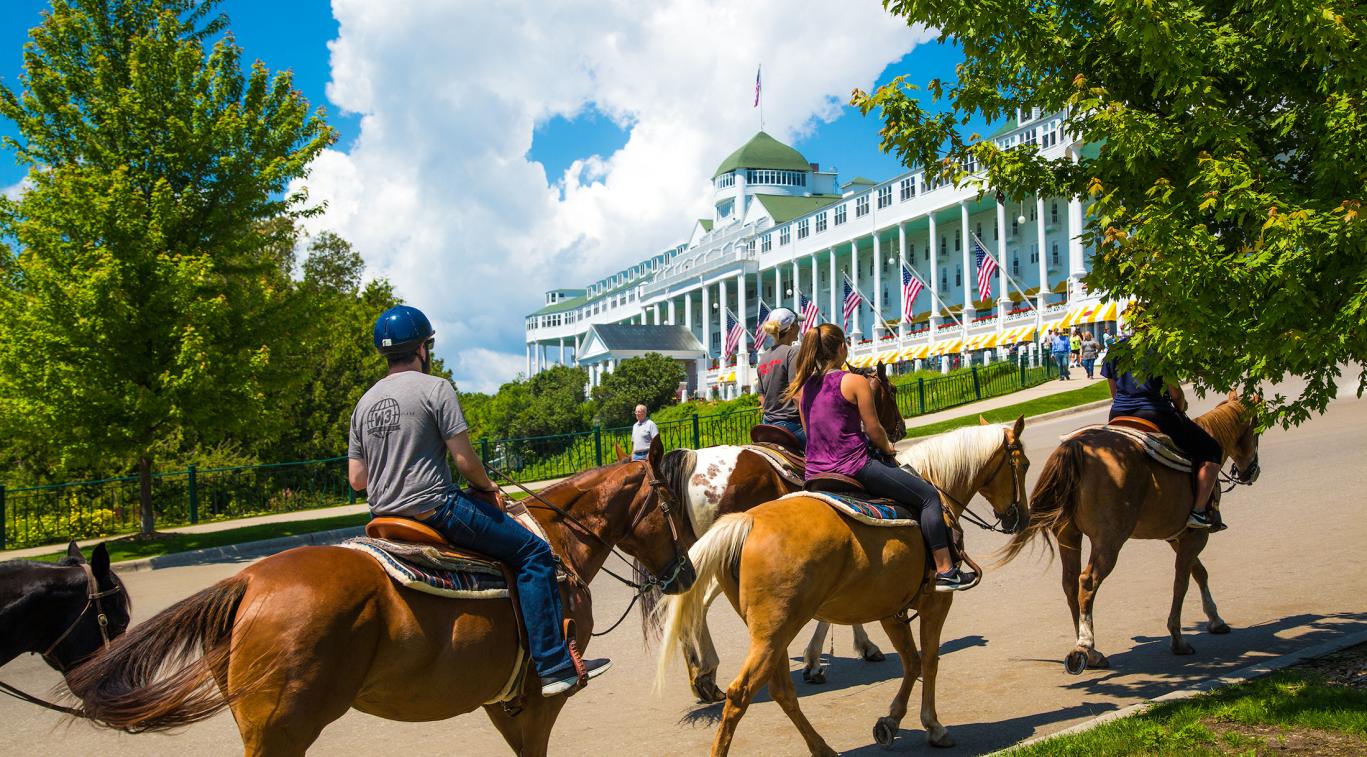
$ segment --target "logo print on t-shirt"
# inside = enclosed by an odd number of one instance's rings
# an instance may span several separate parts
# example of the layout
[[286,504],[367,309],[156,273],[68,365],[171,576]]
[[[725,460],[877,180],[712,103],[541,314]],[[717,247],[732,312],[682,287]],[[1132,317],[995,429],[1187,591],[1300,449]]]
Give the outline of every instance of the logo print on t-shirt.
[[382,438],[387,437],[390,433],[399,429],[400,407],[396,399],[390,398],[384,398],[371,407],[366,416],[367,431],[370,435]]

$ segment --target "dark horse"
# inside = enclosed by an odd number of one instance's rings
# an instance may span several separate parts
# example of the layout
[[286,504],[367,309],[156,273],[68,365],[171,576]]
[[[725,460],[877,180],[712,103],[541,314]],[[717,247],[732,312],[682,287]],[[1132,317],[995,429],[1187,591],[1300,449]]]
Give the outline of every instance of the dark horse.
[[[129,731],[165,730],[192,723],[230,706],[248,755],[303,755],[327,724],[354,708],[384,719],[434,722],[483,707],[515,754],[544,756],[551,731],[566,697],[543,698],[533,685],[519,711],[501,706],[511,675],[523,676],[513,606],[507,599],[448,599],[399,588],[372,557],[351,548],[299,547],[267,558],[174,605],[129,632],[69,676],[70,687],[95,722]],[[573,578],[567,610],[575,618],[580,650],[587,644],[593,621],[586,588],[616,545],[641,562],[667,593],[687,590],[694,577],[686,555],[693,538],[657,470],[663,447],[657,438],[646,461],[614,464],[580,473],[545,489],[528,505]]]
[[56,564],[19,560],[0,563],[0,666],[25,653],[39,653],[50,667],[64,674],[88,658],[127,629],[129,622],[131,603],[121,581],[111,570],[108,552],[104,544],[96,545],[88,564],[75,542],[70,542],[66,557]]

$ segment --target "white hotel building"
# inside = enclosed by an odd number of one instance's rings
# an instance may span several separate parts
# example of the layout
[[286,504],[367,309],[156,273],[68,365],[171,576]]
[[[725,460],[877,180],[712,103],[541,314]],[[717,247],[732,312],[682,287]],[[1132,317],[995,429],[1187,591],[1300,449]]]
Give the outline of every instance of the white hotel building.
[[[979,200],[976,188],[927,183],[918,168],[880,183],[857,177],[841,186],[834,171],[822,171],[794,149],[761,132],[723,161],[713,177],[713,218],[697,220],[687,241],[583,288],[548,291],[544,306],[526,318],[528,376],[556,363],[587,367],[593,385],[620,360],[652,350],[686,362],[689,389],[729,397],[752,384],[752,338],[743,336],[739,357],[722,355],[727,309],[741,316],[754,334],[760,301],[797,310],[801,294],[816,302],[825,320],[842,323],[843,281],[846,276],[867,299],[850,321],[851,364],[898,363],[947,370],[964,359],[989,363],[1019,344],[1035,355],[1036,336],[1049,327],[1117,320],[1117,306],[1089,297],[1083,282],[1091,261],[1079,238],[1084,220],[1080,198],[1037,197],[1025,202],[999,201],[989,191]],[[1062,131],[1062,115],[1023,116],[991,137],[1002,147],[1035,143],[1047,158],[1077,157],[1087,147]],[[972,238],[979,238],[998,264],[990,301],[979,301]],[[900,270],[905,262],[925,284],[909,313],[903,313]]]

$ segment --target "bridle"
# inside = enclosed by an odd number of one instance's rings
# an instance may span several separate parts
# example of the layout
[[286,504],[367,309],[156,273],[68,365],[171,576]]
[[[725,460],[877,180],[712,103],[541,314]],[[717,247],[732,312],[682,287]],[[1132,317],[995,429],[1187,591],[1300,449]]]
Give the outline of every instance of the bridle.
[[[93,607],[102,642],[101,650],[109,648],[111,641],[108,631],[109,620],[103,605],[104,598],[123,592],[123,587],[115,580],[112,588],[100,592],[92,567],[86,563],[81,563],[87,582],[87,592],[85,605],[61,635],[46,648],[40,655],[50,665],[64,675],[70,668],[52,656],[57,647],[73,633]],[[86,717],[85,713],[81,710],[54,704],[25,692],[4,682],[0,682],[0,691],[18,699],[62,713],[79,717]]]
[[[1005,442],[1003,448],[1006,454],[985,480],[992,481],[1006,464],[1011,466],[1012,497],[1011,505],[1004,515],[996,515],[995,522],[990,523],[972,511],[967,503],[961,502],[947,492],[940,492],[960,509],[959,518],[965,519],[985,530],[1008,534],[1016,533],[1003,526],[1004,521],[1019,525],[1020,518],[1020,496],[1021,490],[1019,453],[1023,451],[1023,445],[1017,440]],[[956,517],[946,508],[952,518]]]
[[[672,515],[678,508],[671,504],[674,496],[666,481],[656,476],[653,465],[648,460],[638,461],[646,466],[649,485],[670,533],[674,556],[664,568],[660,578],[649,573],[638,561],[634,563],[613,544],[604,539],[565,509],[555,505],[528,489],[504,472],[492,466],[485,467],[522,491],[539,504],[526,504],[528,508],[536,507],[553,511],[607,548],[610,554],[644,574],[644,579],[638,582],[618,574],[604,565],[600,570],[635,591],[633,597],[617,621],[604,631],[591,633],[594,637],[606,635],[617,628],[625,619],[635,604],[643,595],[668,588],[681,581],[688,587],[696,580],[696,572],[686,549],[682,548],[679,530]],[[555,554],[555,561],[565,570],[571,581],[587,592],[588,585]],[[651,508],[647,505],[642,507],[627,528],[628,535],[635,531]]]

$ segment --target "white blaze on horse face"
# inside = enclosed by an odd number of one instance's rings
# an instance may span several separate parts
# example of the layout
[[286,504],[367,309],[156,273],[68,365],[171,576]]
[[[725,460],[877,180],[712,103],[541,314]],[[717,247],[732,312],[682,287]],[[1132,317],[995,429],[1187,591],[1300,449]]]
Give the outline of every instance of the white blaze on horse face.
[[727,445],[700,449],[696,453],[696,464],[687,484],[687,501],[688,513],[695,532],[699,536],[706,532],[715,521],[732,474],[735,470],[742,447]]

